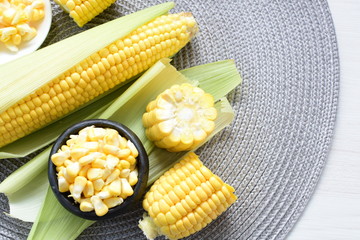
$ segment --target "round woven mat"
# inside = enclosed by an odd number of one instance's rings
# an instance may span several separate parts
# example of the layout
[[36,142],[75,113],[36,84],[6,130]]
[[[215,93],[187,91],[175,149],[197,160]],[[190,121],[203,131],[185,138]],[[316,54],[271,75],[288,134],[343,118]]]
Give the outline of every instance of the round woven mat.
[[[335,32],[328,6],[326,0],[302,0],[280,1],[260,0],[222,1],[178,0],[176,8],[172,12],[191,11],[199,22],[200,34],[175,57],[173,63],[179,69],[225,59],[234,59],[243,79],[243,84],[228,96],[236,113],[236,118],[230,127],[219,134],[198,151],[205,165],[235,188],[239,199],[232,207],[202,231],[188,238],[191,239],[284,239],[303,211],[313,192],[325,163],[334,128],[339,89],[339,64]],[[98,222],[83,232],[78,239],[146,239],[136,225],[143,212],[139,210],[108,221]],[[163,1],[119,0],[84,28],[87,29],[115,18]],[[59,7],[53,3],[53,24],[45,45],[53,43],[81,31]],[[0,239],[25,239],[32,224],[12,219],[1,213],[0,218]],[[0,181],[27,160],[4,160],[0,162]],[[0,211],[9,211],[5,197],[1,194]]]

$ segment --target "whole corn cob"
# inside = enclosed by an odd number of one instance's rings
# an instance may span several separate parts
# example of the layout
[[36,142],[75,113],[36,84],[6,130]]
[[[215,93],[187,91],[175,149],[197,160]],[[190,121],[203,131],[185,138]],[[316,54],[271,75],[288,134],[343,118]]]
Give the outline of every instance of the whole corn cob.
[[65,11],[69,13],[70,17],[76,22],[79,27],[81,27],[105,10],[107,8],[117,0],[55,0],[55,2],[61,6]]
[[204,141],[209,134],[214,130],[215,126],[214,120],[217,118],[217,112],[214,106],[214,99],[212,95],[205,93],[202,89],[189,84],[184,84],[180,85],[175,85],[161,93],[156,99],[148,104],[142,119],[144,127],[146,128],[146,134],[149,139],[154,142],[157,147],[164,148],[169,151],[176,152],[194,149],[198,144]]
[[182,48],[194,35],[197,31],[197,25],[191,13],[180,13],[161,16],[137,29],[124,38],[118,40],[90,56],[34,92],[7,109],[2,111],[0,115],[0,147],[12,142],[40,128],[65,115],[101,94],[117,85],[146,70],[161,58],[172,56]]
[[168,171],[154,183],[149,192],[147,192],[143,201],[143,206],[150,216],[146,216],[140,221],[139,226],[150,240],[159,235],[164,235],[170,239],[181,239],[199,231],[226,210],[229,206],[235,202],[237,198],[234,194],[234,188],[225,183],[217,176],[204,166],[195,153],[188,153],[181,161]]

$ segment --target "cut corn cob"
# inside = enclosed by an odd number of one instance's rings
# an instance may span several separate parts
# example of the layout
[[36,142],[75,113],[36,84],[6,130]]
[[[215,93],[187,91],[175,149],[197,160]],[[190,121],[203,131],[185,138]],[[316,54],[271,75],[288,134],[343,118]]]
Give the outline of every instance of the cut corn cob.
[[214,130],[215,125],[214,121],[217,115],[217,111],[214,107],[214,100],[212,96],[201,89],[190,84],[185,83],[181,85],[175,85],[163,92],[153,101],[149,103],[143,116],[143,124],[146,129],[146,134],[149,139],[154,142],[157,147],[164,148],[169,151],[176,152],[194,149],[198,144],[204,141],[209,134]]
[[157,61],[162,58],[172,56],[178,51],[193,37],[197,30],[196,22],[190,13],[181,13],[161,16],[137,29],[124,38],[118,40],[92,55],[40,88],[35,92],[29,95],[12,106],[0,114],[0,147],[12,142],[38,129],[63,116],[80,106],[93,99],[104,92],[146,70]]
[[144,216],[144,219],[140,221],[139,226],[144,232],[148,239],[153,239],[159,235],[164,235],[170,239],[178,239],[186,237],[200,230],[216,218],[232,204],[236,201],[237,197],[234,194],[234,188],[225,183],[217,176],[204,166],[195,153],[189,153],[178,163],[155,182],[148,193],[147,192],[143,201],[143,206],[150,216]]
[[76,0],[55,0],[55,2],[61,6],[65,11],[69,13],[70,17],[76,22],[79,27],[81,27],[105,10],[107,8],[117,0],[82,0],[84,1]]

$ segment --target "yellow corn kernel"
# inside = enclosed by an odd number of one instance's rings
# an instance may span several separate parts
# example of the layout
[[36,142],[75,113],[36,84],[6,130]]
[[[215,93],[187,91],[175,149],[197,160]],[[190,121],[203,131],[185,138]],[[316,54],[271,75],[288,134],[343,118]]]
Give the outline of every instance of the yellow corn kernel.
[[66,167],[64,167],[61,172],[61,175],[65,178],[68,183],[73,183],[75,178],[70,176],[69,175],[67,172]]
[[134,157],[131,155],[126,158],[126,159],[130,164],[131,165],[136,165],[136,161],[135,157]]
[[[149,214],[150,220],[146,217],[138,224],[144,232],[145,230],[145,235],[153,234],[153,237],[164,234],[168,239],[178,239],[186,237],[200,230],[216,218],[236,201],[237,197],[232,193],[236,190],[225,183],[217,176],[204,166],[195,153],[189,153],[178,163],[155,182],[148,193],[146,193],[143,203],[143,207]],[[147,229],[142,221],[150,222],[155,225],[152,229]],[[156,235],[154,235],[154,229],[160,229],[161,231],[156,231]]]
[[106,185],[110,184],[112,182],[119,177],[120,173],[120,170],[119,169],[115,169],[106,179],[105,184]]
[[97,159],[100,159],[105,158],[105,154],[98,152],[94,152],[92,153],[91,153],[80,158],[78,162],[79,162],[81,166],[83,166],[91,163]]
[[86,165],[84,166],[80,169],[80,170],[78,174],[80,176],[87,177],[87,171],[92,167],[90,165]]
[[127,148],[127,139],[123,137],[119,137],[119,145],[120,149],[124,149]]
[[61,147],[61,151],[68,152],[70,152],[70,148],[68,146],[64,145]]
[[121,202],[122,204],[124,200],[122,198],[118,197],[112,197],[114,198],[103,199],[104,204],[109,208],[112,208],[121,204]]
[[63,176],[59,176],[58,179],[58,184],[60,193],[61,192],[65,192],[69,191],[69,184]]
[[15,17],[16,13],[17,12],[15,8],[7,8],[4,12],[3,10],[2,17],[3,17],[2,19],[3,23],[8,25],[12,25],[13,18]]
[[123,178],[120,179],[121,183],[121,194],[120,196],[125,199],[127,197],[133,195],[134,192],[131,186],[127,180]]
[[106,164],[106,161],[102,159],[98,159],[100,158],[96,159],[91,163],[91,166],[94,168],[104,168]]
[[138,173],[137,169],[135,170],[130,172],[128,179],[130,185],[133,186],[138,182]]
[[87,178],[91,181],[98,180],[96,179],[102,178],[103,174],[104,174],[104,170],[100,168],[90,168],[87,172]]
[[128,178],[131,171],[129,170],[131,169],[122,169],[120,172],[120,173],[119,177],[122,178]]
[[106,134],[106,130],[103,128],[97,128],[93,127],[88,130],[88,139],[91,141],[97,141],[104,138],[105,134]]
[[[62,117],[108,90],[124,82],[152,66],[155,62],[164,57],[169,57],[173,55],[178,51],[193,37],[197,30],[194,19],[191,14],[183,13],[179,14],[172,14],[159,17],[132,32],[123,38],[110,44],[103,49],[90,56],[47,83],[42,87],[44,96],[49,96],[40,98],[37,94],[30,94],[23,98],[28,100],[26,101],[21,100],[0,113],[0,119],[4,120],[18,107],[22,112],[20,118],[25,118],[25,113],[30,115],[32,124],[20,129],[13,116],[5,121],[0,121],[0,129],[6,126],[6,133],[0,133],[0,147],[10,143],[40,128],[61,117]],[[22,26],[22,31],[27,33],[22,35],[22,40],[30,39],[36,35],[36,29],[29,27]],[[165,29],[169,28],[177,33],[171,36],[168,32],[168,39],[165,39],[164,33],[160,34],[158,30],[161,27]],[[114,67],[110,63],[113,56],[114,59],[118,58],[121,62],[115,62]],[[123,145],[124,142],[121,137],[119,146],[122,150],[127,144]],[[85,82],[87,75],[90,79],[90,75],[93,75],[91,82]],[[113,67],[121,70],[119,75],[116,71],[109,70]],[[112,53],[115,44],[119,52]],[[66,5],[71,5],[75,1],[69,0]],[[139,39],[138,43],[132,43],[132,39]],[[167,45],[167,40],[170,40],[171,46]],[[124,41],[126,43],[131,42],[131,45],[124,45]],[[89,151],[98,151],[95,147]],[[153,39],[160,39],[159,44]],[[28,113],[21,110],[28,108]],[[4,29],[2,29],[2,37],[4,37]],[[79,147],[87,148],[79,143]],[[12,31],[18,31],[19,26]],[[82,68],[86,63],[88,68]],[[139,56],[147,55],[143,59]],[[50,105],[54,106],[48,111]],[[138,54],[136,49],[141,49]],[[123,46],[117,43],[121,41]],[[68,84],[62,84],[65,80]],[[88,62],[94,63],[89,66]],[[141,51],[142,46],[146,47]],[[139,62],[134,60],[139,58]],[[125,52],[130,55],[126,56]],[[73,139],[71,142],[76,143]]]
[[128,161],[124,160],[120,160],[117,166],[118,168],[122,170],[123,169],[130,169],[130,163]]
[[70,152],[70,155],[73,160],[77,160],[83,157],[88,154],[89,150],[88,148],[83,148],[77,147],[79,148],[72,148]]
[[68,177],[74,178],[76,177],[81,169],[81,166],[79,162],[71,162],[66,168],[67,174],[70,176]]
[[51,158],[52,162],[57,166],[62,166],[64,163],[66,159],[67,161],[70,156],[68,152],[65,152],[61,151],[59,152],[58,152],[52,155]]
[[130,149],[123,149],[119,151],[117,155],[120,159],[126,159],[130,156],[131,152]]
[[103,187],[105,184],[104,180],[100,178],[93,181],[94,190],[96,191],[100,191]]
[[118,164],[119,163],[119,159],[116,157],[110,154],[108,155],[107,155],[106,159],[105,168],[109,169],[110,170],[114,169]]
[[71,195],[74,199],[74,200],[79,202],[81,197],[81,193],[82,193],[87,183],[87,179],[86,178],[81,176],[77,176],[74,181],[73,187],[71,191],[70,190]]
[[129,140],[127,142],[127,146],[131,152],[131,154],[135,159],[138,155],[138,151],[134,144]]
[[105,215],[108,211],[108,209],[107,205],[103,203],[103,202],[100,198],[100,197],[95,195],[91,197],[91,203],[92,203],[95,210],[95,212],[97,216],[101,216]]
[[93,182],[89,181],[88,180],[84,188],[83,193],[86,198],[88,198],[94,195],[94,189]]
[[107,144],[106,143],[103,147],[103,150],[105,154],[110,154],[114,156],[118,156],[118,153],[122,150],[118,147],[113,145]]
[[66,167],[67,167],[73,163],[74,162],[68,159],[64,161],[63,165]]
[[105,199],[109,198],[113,196],[112,192],[110,188],[110,186],[105,186],[101,191],[96,194],[96,196],[97,196],[101,199]]
[[59,176],[62,175],[62,171],[64,171],[62,169],[66,168],[63,166],[58,166],[60,167],[56,167],[56,171],[57,171]]
[[106,144],[113,145],[117,147],[121,146],[120,145],[120,138],[119,134],[116,130],[112,129],[107,129],[106,131],[106,135],[104,137],[104,143]]
[[91,201],[90,202],[90,198],[85,198],[87,199],[81,199],[80,202],[80,210],[84,212],[89,212],[94,210],[94,207]]
[[99,147],[99,143],[97,142],[83,142],[83,143],[78,146],[82,146],[80,147],[85,148],[89,150],[91,152],[97,152]]
[[116,179],[110,183],[109,188],[109,190],[114,196],[118,196],[122,193],[123,189],[122,191],[122,186],[120,178],[118,178]]
[[16,35],[12,35],[11,40],[14,45],[19,45],[21,42],[21,35],[19,34],[14,34]]
[[203,142],[206,138],[214,129],[215,125],[214,121],[217,115],[217,111],[214,107],[214,100],[212,96],[201,89],[186,83],[179,85],[175,85],[161,93],[154,101],[150,102],[143,116],[143,124],[146,129],[146,134],[149,139],[154,142],[156,146],[175,152],[194,149],[199,143]]

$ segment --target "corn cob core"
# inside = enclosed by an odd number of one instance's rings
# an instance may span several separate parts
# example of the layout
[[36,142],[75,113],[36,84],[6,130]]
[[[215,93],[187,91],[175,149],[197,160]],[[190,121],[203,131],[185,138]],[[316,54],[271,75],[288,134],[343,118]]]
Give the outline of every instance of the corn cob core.
[[157,180],[146,194],[143,203],[143,207],[149,213],[150,219],[145,217],[144,221],[140,221],[139,227],[143,230],[154,224],[158,229],[151,228],[150,234],[145,233],[149,239],[156,237],[157,234],[164,235],[170,239],[180,239],[188,236],[200,230],[215,219],[231,205],[235,202],[237,198],[234,194],[234,188],[225,183],[217,176],[204,166],[195,153],[189,153],[178,163]]
[[124,38],[118,40],[87,58],[33,93],[24,98],[0,114],[0,147],[12,142],[40,128],[65,115],[101,94],[117,85],[146,70],[156,62],[162,58],[172,56],[182,48],[193,36],[197,30],[197,26],[195,20],[190,13],[180,13],[178,14],[164,15],[137,29]]
[[212,96],[201,89],[190,84],[185,83],[181,85],[175,85],[161,93],[155,100],[149,103],[143,116],[143,124],[146,129],[146,134],[149,139],[154,142],[157,147],[164,148],[169,151],[176,152],[180,151],[191,150],[204,140],[214,130],[215,126],[214,120],[217,118],[217,112],[214,106],[214,100]]
[[55,0],[55,2],[61,6],[65,11],[69,13],[70,17],[76,22],[79,27],[81,27],[105,10],[107,8],[117,0]]

